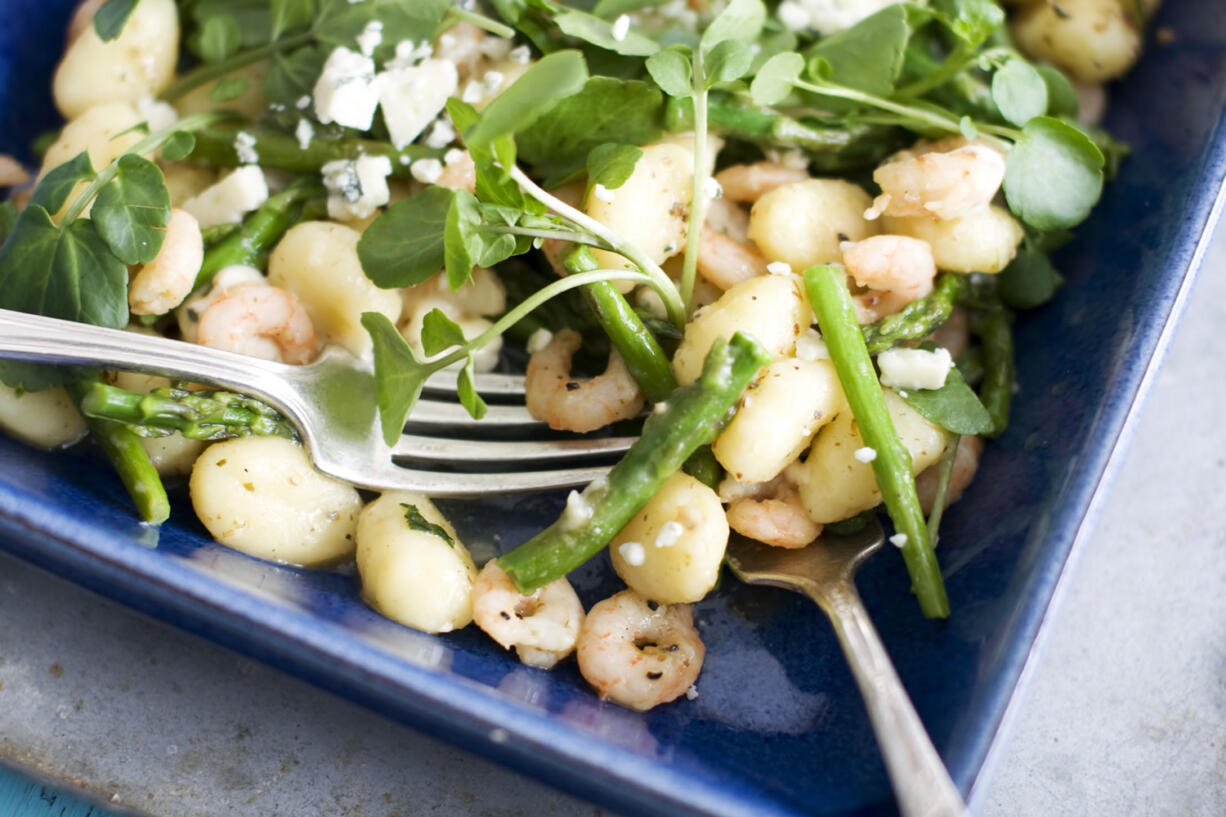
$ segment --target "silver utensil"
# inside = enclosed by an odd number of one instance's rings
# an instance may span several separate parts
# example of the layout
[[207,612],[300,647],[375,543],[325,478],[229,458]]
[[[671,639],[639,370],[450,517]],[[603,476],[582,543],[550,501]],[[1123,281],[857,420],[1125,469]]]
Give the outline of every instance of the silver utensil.
[[768,546],[734,535],[727,552],[727,561],[734,574],[747,583],[779,587],[806,595],[824,610],[833,626],[864,700],[902,816],[907,817],[969,817],[969,811],[923,726],[860,599],[854,583],[855,572],[863,562],[884,544],[884,532],[875,519],[861,532],[841,537],[823,536],[803,549],[786,549]]
[[[519,402],[491,405],[484,419],[475,422],[455,399],[455,374],[438,373],[429,380],[401,438],[392,447],[385,444],[379,424],[374,379],[368,364],[337,348],[330,348],[312,365],[292,366],[178,341],[0,309],[0,358],[56,365],[70,365],[137,371],[219,386],[257,397],[278,409],[297,429],[317,469],[340,480],[371,490],[415,490],[439,497],[457,497],[572,487],[585,484],[607,472],[607,466],[590,465],[594,460],[624,452],[636,438],[541,439],[546,426],[530,416],[523,404],[524,381],[522,376],[477,375],[476,389],[487,397]],[[507,430],[538,439],[488,440],[490,430]],[[513,470],[491,473],[486,465],[511,466]]]

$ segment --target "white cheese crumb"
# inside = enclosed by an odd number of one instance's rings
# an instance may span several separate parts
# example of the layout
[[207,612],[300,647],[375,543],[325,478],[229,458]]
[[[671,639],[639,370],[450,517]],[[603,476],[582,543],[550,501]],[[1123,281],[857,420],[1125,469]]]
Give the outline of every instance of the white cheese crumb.
[[240,131],[235,136],[233,145],[239,163],[244,165],[259,164],[259,153],[255,150],[256,138],[248,132]]
[[510,51],[508,56],[511,62],[518,65],[527,65],[531,59],[531,49],[526,45],[521,45],[514,48]]
[[151,131],[158,131],[167,129],[174,125],[178,118],[177,112],[170,104],[158,101],[149,95],[136,102],[138,112],[145,121]]
[[375,81],[374,63],[371,58],[343,47],[335,48],[326,61],[322,72],[314,87],[314,110],[320,122],[326,124],[332,123],[365,131],[371,127],[376,109],[379,103],[379,91]]
[[195,217],[202,228],[237,222],[247,213],[257,208],[267,200],[269,191],[263,171],[256,165],[243,165],[183,204],[182,208]]
[[434,122],[429,133],[423,140],[427,147],[436,149],[440,149],[452,143],[455,139],[457,134],[453,126],[447,119],[441,117]]
[[823,34],[827,34],[850,27],[867,17],[891,5],[896,4],[900,0],[783,0],[778,9],[779,20],[788,28],[794,30],[801,30],[805,28],[814,28]]
[[568,496],[565,508],[559,520],[562,530],[574,530],[581,526],[591,519],[593,513],[593,509],[579,492],[572,490]]
[[904,533],[898,533],[889,537],[889,542],[899,548],[903,547],[907,544],[908,536]]
[[449,166],[458,162],[463,161],[467,154],[465,150],[458,148],[450,148],[444,155],[443,159],[444,165]]
[[458,74],[455,64],[448,60],[426,59],[416,66],[395,68],[379,73],[377,81],[377,94],[393,144],[400,150],[414,141],[443,110],[449,97],[454,94],[458,84]]
[[609,189],[602,184],[598,183],[593,187],[592,194],[599,201],[607,203],[613,203],[616,199],[616,195],[615,191]]
[[507,59],[512,47],[512,41],[506,38],[493,36],[488,36],[481,41],[480,48],[482,54],[488,59],[494,62],[498,62]]
[[633,541],[622,543],[618,548],[619,553],[626,563],[632,566],[641,566],[645,561],[645,557],[646,551],[641,543]]
[[362,54],[368,57],[372,57],[376,48],[382,43],[382,37],[383,23],[379,20],[370,20],[366,25],[361,33],[355,38],[358,46]]
[[793,273],[792,267],[786,262],[776,261],[777,262],[772,262],[767,265],[767,270],[769,274],[784,276],[791,276]]
[[941,388],[954,364],[950,352],[942,347],[934,351],[919,349],[892,349],[880,353],[876,359],[881,371],[881,383],[886,387],[906,389],[937,389]]
[[683,526],[678,521],[669,521],[662,526],[656,537],[655,544],[656,548],[671,547],[676,543],[684,532]]
[[310,107],[312,100],[310,95],[304,94],[298,98],[294,106],[299,110],[304,110]]
[[786,150],[772,149],[767,149],[766,154],[768,161],[793,169],[802,170],[807,170],[809,165],[809,157],[805,152],[799,149],[790,149]]
[[491,96],[497,93],[501,88],[505,80],[505,74],[499,71],[491,70],[486,72],[482,78],[482,82],[483,90],[486,96]]
[[461,95],[462,101],[471,105],[476,105],[484,100],[484,93],[481,85],[477,80],[472,80],[466,84]]
[[684,693],[687,700],[693,701],[699,697],[699,693],[695,685],[691,685]]
[[443,170],[443,165],[441,161],[437,159],[430,158],[418,160],[411,165],[410,172],[414,179],[424,184],[434,184],[441,177]]
[[716,200],[723,196],[723,189],[719,182],[714,177],[707,177],[704,184],[704,190],[708,200]]
[[542,350],[552,341],[553,334],[549,329],[542,328],[533,332],[526,341],[526,349],[529,354],[534,354]]
[[300,119],[296,128],[295,133],[300,149],[305,151],[309,148],[314,136],[314,129],[309,120],[303,118]]
[[631,22],[629,15],[621,14],[611,26],[611,35],[614,40],[620,42],[624,41],[629,33]]
[[362,156],[355,160],[337,160],[324,164],[321,169],[322,180],[329,193],[327,205],[329,217],[334,220],[347,221],[367,218],[389,201],[390,193],[386,179],[392,170],[391,160],[385,156]]
[[787,28],[794,31],[802,31],[808,28],[810,24],[810,13],[798,3],[791,0],[785,0],[778,5],[777,13],[780,21]]
[[826,343],[819,333],[813,329],[809,329],[796,340],[795,357],[802,360],[812,361],[821,360],[830,360],[830,355]]
[[872,463],[877,457],[877,452],[875,449],[866,446],[858,449],[852,454],[857,461],[864,463]]

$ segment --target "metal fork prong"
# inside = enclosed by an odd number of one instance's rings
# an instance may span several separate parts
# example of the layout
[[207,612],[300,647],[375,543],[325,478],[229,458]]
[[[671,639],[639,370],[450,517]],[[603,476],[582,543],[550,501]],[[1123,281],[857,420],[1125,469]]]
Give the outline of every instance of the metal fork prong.
[[523,493],[581,487],[606,476],[609,470],[608,466],[591,467],[544,471],[527,471],[508,473],[444,473],[400,467],[388,462],[388,468],[371,471],[345,479],[357,485],[379,491],[402,490],[424,493],[432,497],[468,498],[502,494]]
[[627,451],[637,438],[625,437],[544,441],[497,441],[442,438],[405,434],[392,449],[392,457],[398,460],[439,463],[479,462],[494,463],[538,463],[580,459],[619,454]]
[[[483,396],[508,397],[522,397],[525,392],[524,376],[516,374],[479,373],[474,376],[474,384],[477,392]],[[457,373],[452,371],[442,371],[430,376],[425,383],[423,394],[455,397]]]
[[474,431],[496,427],[520,427],[545,426],[542,422],[533,418],[524,406],[509,406],[491,405],[481,420],[474,420],[460,404],[429,399],[419,399],[413,408],[408,419],[410,425],[416,424],[455,427]]

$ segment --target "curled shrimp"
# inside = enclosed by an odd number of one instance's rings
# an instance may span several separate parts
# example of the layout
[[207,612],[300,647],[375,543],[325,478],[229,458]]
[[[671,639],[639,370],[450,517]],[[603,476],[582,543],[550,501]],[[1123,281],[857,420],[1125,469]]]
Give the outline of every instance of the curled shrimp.
[[771,496],[763,497],[746,496],[734,500],[728,507],[726,513],[729,526],[738,533],[767,545],[791,549],[804,547],[811,543],[821,534],[823,526],[811,520],[804,508],[796,488],[789,483],[783,483]]
[[752,204],[768,192],[783,185],[808,180],[809,176],[806,170],[768,161],[761,161],[751,164],[744,164],[731,166],[716,174],[715,178],[722,188],[724,198],[732,202]]
[[522,663],[548,670],[574,650],[584,615],[581,602],[564,576],[527,595],[520,594],[512,582],[495,560],[490,560],[478,574],[473,590],[473,617],[476,624],[505,649],[515,648]]
[[966,143],[951,150],[905,151],[874,170],[873,179],[883,190],[865,217],[874,218],[882,214],[900,217],[923,217],[947,220],[957,218],[988,205],[1001,187],[1005,172],[1005,160],[995,148],[980,143]]
[[661,605],[647,600],[632,590],[624,590],[598,603],[589,611],[579,634],[576,651],[581,674],[597,691],[601,697],[640,711],[645,711],[683,695],[697,680],[705,654],[705,648],[694,625],[689,605]]
[[570,374],[570,364],[582,341],[580,334],[574,330],[564,329],[555,334],[548,344],[531,356],[525,377],[526,402],[529,413],[556,430],[587,432],[603,427],[615,421],[634,417],[643,409],[644,399],[641,389],[616,351],[611,351],[607,368],[603,374],[584,381],[574,380]]
[[[983,440],[975,436],[963,436],[959,440],[945,502],[946,509],[959,499],[977,471],[980,456],[983,449]],[[916,478],[916,487],[923,512],[927,515],[932,512],[940,479],[940,462],[922,471]]]
[[316,354],[317,342],[313,325],[305,309],[291,292],[274,286],[255,284],[246,284],[227,289],[201,314],[197,334],[197,342],[203,345],[247,355],[294,364],[308,363]]
[[131,311],[138,315],[161,315],[178,306],[191,292],[203,261],[204,245],[199,223],[190,213],[176,208],[171,211],[162,245],[156,257],[137,272],[131,281],[128,298]]
[[911,237],[892,235],[878,235],[844,246],[843,263],[848,273],[859,286],[869,290],[854,297],[861,322],[869,322],[898,311],[907,304],[930,293],[937,270],[931,248],[926,242]]
[[469,152],[465,150],[459,157],[448,162],[435,183],[438,186],[454,190],[465,190],[470,193],[475,193],[476,177],[475,164]]
[[739,241],[718,230],[711,228],[709,224],[702,232],[697,260],[697,269],[704,279],[722,290],[726,290],[743,281],[767,273],[768,262],[752,244],[746,241]]

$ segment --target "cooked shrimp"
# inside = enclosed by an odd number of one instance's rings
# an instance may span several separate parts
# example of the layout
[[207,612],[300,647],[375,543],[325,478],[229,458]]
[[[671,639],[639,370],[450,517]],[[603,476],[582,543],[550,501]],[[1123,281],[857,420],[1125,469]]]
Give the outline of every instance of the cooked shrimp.
[[859,286],[867,288],[868,292],[855,296],[858,316],[862,322],[869,322],[898,311],[913,300],[926,296],[932,291],[936,268],[931,247],[922,240],[896,235],[878,235],[847,245],[843,249],[843,263],[848,273]]
[[6,154],[0,154],[0,187],[14,187],[25,185],[30,179],[30,175],[20,162],[10,155]]
[[726,513],[729,526],[742,535],[771,546],[786,548],[802,548],[813,542],[822,532],[823,526],[811,520],[807,514],[796,490],[790,483],[786,483],[771,496],[764,498],[744,497],[734,500],[728,507]]
[[597,603],[588,613],[578,637],[577,656],[581,675],[597,690],[601,697],[640,711],[645,711],[683,695],[697,680],[706,650],[693,623],[690,605],[662,605],[648,601],[631,590],[625,590]]
[[767,273],[768,262],[751,243],[735,240],[719,230],[712,229],[709,224],[702,232],[697,262],[697,269],[704,279],[722,290],[726,290],[743,281]]
[[528,364],[525,382],[527,408],[534,418],[544,421],[553,429],[580,432],[592,431],[615,421],[635,417],[644,407],[644,395],[617,351],[611,351],[607,368],[603,374],[585,381],[574,380],[570,374],[570,365],[574,354],[582,343],[581,335],[574,330],[564,329],[553,336],[549,344],[532,355]]
[[515,648],[522,663],[545,669],[551,668],[574,649],[584,615],[582,604],[564,576],[527,595],[520,594],[495,559],[483,567],[476,580],[473,593],[473,619],[478,626],[505,649]]
[[203,262],[204,246],[199,222],[190,214],[177,208],[171,211],[162,245],[156,257],[137,272],[131,281],[128,298],[131,312],[138,315],[161,315],[178,306],[191,292]]
[[224,292],[201,314],[196,341],[203,345],[272,360],[295,364],[307,364],[314,356],[318,345],[312,322],[297,297],[287,290],[267,285],[249,284],[230,288]]
[[463,189],[470,193],[475,192],[476,178],[475,164],[468,151],[462,151],[460,156],[449,161],[436,181],[435,185],[454,190]]
[[733,202],[752,204],[768,192],[783,185],[807,180],[809,177],[806,170],[766,161],[760,161],[755,163],[730,166],[716,175],[715,178],[722,188],[724,198]]
[[925,217],[945,220],[954,219],[988,205],[999,190],[1005,175],[1005,160],[997,150],[979,143],[970,143],[946,152],[925,152],[905,151],[874,170],[873,180],[883,189],[866,216],[873,219],[882,214],[901,217]]
[[[973,436],[962,436],[959,441],[945,503],[946,509],[958,500],[975,475],[983,447],[983,439]],[[916,478],[916,486],[922,509],[926,515],[930,513],[934,504],[939,480],[940,462],[924,470]]]

